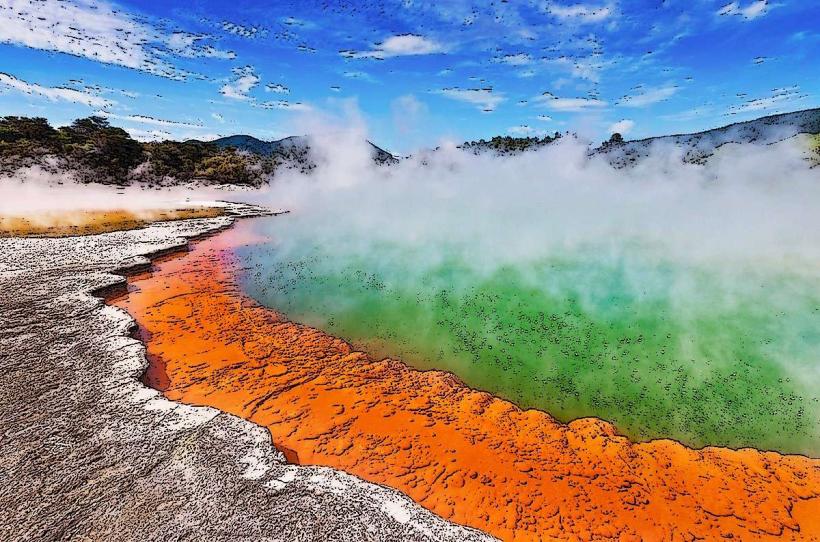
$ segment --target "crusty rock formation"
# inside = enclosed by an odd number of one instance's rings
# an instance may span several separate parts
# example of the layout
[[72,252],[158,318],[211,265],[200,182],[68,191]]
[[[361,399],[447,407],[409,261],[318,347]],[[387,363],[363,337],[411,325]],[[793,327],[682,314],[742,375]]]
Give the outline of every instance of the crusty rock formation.
[[[188,238],[230,225],[231,217],[160,223],[141,230],[59,239],[0,239],[0,531],[0,540],[255,540],[460,540],[489,540],[486,535],[448,523],[416,505],[400,493],[328,468],[288,465],[272,445],[267,430],[212,408],[193,407],[172,402],[139,382],[147,362],[143,345],[130,336],[134,322],[124,311],[108,305],[90,292],[124,286],[124,278],[113,274],[117,268],[148,266],[146,255],[183,248]],[[254,212],[234,205],[232,213]]]
[[414,370],[397,361],[377,360],[320,331],[288,321],[243,295],[237,284],[231,245],[248,242],[240,226],[196,245],[188,255],[159,262],[154,271],[132,281],[129,294],[115,301],[136,316],[147,344],[151,365],[145,379],[174,400],[214,406],[268,427],[274,442],[293,462],[332,466],[401,490],[426,507],[457,522],[485,530],[506,540],[820,540],[820,460],[747,449],[708,448],[696,451],[669,439],[636,444],[615,433],[613,426],[599,419],[582,419],[563,425],[544,412],[521,409],[499,398],[469,388],[449,373]]

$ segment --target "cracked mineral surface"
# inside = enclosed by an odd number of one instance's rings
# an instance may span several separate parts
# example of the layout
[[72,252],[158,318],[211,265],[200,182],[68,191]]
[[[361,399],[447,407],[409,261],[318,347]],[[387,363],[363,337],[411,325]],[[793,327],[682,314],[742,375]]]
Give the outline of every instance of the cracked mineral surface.
[[[111,293],[125,286],[122,270],[148,269],[148,256],[184,250],[188,239],[230,226],[234,218],[228,216],[155,224],[140,230],[54,239],[0,238],[0,506],[0,540],[398,540],[489,540],[485,534],[444,521],[397,492],[327,467],[290,465],[273,446],[267,429],[211,407],[197,407],[174,402],[139,382],[147,364],[144,346],[131,336],[135,322],[122,310],[105,304],[94,293]],[[255,214],[249,207],[229,206],[229,215]]]
[[608,422],[589,418],[563,424],[541,411],[523,410],[493,395],[470,389],[449,373],[413,370],[397,360],[377,360],[320,331],[291,322],[243,295],[237,283],[237,260],[231,248],[248,240],[241,226],[195,245],[187,255],[160,261],[151,272],[134,278],[116,304],[136,316],[151,361],[145,380],[171,399],[193,405],[209,405],[267,427],[275,445],[293,464],[330,466],[400,490],[428,509],[458,523],[481,529],[506,540],[715,540],[816,540],[820,535],[820,460],[747,449],[707,448],[695,451],[669,439],[636,444],[617,434]]

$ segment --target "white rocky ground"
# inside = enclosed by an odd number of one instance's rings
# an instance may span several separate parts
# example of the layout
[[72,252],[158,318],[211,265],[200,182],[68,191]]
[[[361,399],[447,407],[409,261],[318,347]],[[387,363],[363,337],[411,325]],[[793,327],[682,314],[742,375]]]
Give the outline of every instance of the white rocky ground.
[[[93,292],[123,285],[125,279],[115,271],[150,264],[146,256],[184,247],[188,238],[229,226],[233,217],[159,223],[144,229],[84,237],[53,239],[0,239],[0,540],[345,540],[490,540],[486,535],[447,522],[421,508],[400,493],[328,468],[287,465],[263,428],[211,408],[198,408],[171,402],[138,381],[146,365],[143,345],[129,336],[134,321],[121,310],[105,305]],[[253,213],[252,209],[232,206],[232,213]]]

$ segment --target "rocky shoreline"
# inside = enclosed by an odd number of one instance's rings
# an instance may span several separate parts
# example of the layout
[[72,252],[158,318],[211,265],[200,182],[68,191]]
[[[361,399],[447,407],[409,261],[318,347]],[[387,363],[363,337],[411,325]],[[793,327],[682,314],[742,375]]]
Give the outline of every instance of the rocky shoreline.
[[150,365],[144,380],[171,400],[197,405],[207,404],[267,427],[275,445],[295,463],[328,466],[404,492],[424,507],[449,520],[485,531],[505,540],[671,540],[684,539],[813,540],[820,531],[820,461],[753,449],[689,448],[672,439],[635,443],[617,434],[614,426],[598,418],[585,418],[562,424],[543,411],[523,410],[503,399],[468,387],[449,372],[416,370],[398,360],[373,358],[346,341],[292,321],[243,294],[239,274],[261,272],[238,256],[235,249],[257,240],[250,221],[196,244],[189,253],[157,262],[151,273],[129,278],[128,294],[111,301],[134,316],[146,342]]
[[230,205],[229,216],[154,224],[146,228],[86,237],[48,239],[18,238],[0,239],[0,447],[0,539],[9,540],[398,540],[491,540],[488,535],[450,523],[419,507],[401,493],[329,468],[289,465],[273,446],[267,429],[212,408],[173,403],[139,381],[147,364],[144,345],[130,336],[136,324],[124,311],[105,304],[99,296],[125,286],[124,270],[149,269],[151,257],[185,248],[189,240],[230,226],[237,216],[251,216],[261,211],[248,206]]

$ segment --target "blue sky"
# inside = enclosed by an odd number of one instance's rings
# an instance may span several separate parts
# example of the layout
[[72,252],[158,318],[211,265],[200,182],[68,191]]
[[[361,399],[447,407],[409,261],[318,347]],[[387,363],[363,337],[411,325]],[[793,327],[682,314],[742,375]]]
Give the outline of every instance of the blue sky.
[[60,124],[97,112],[141,139],[209,138],[243,132],[269,139],[305,132],[321,118],[340,118],[357,110],[375,143],[400,153],[448,138],[456,141],[501,135],[535,135],[569,130],[600,140],[616,129],[631,138],[701,130],[763,115],[820,106],[820,2],[751,0],[582,0],[382,1],[190,1],[173,8],[168,1],[0,0],[0,114],[38,115]]

